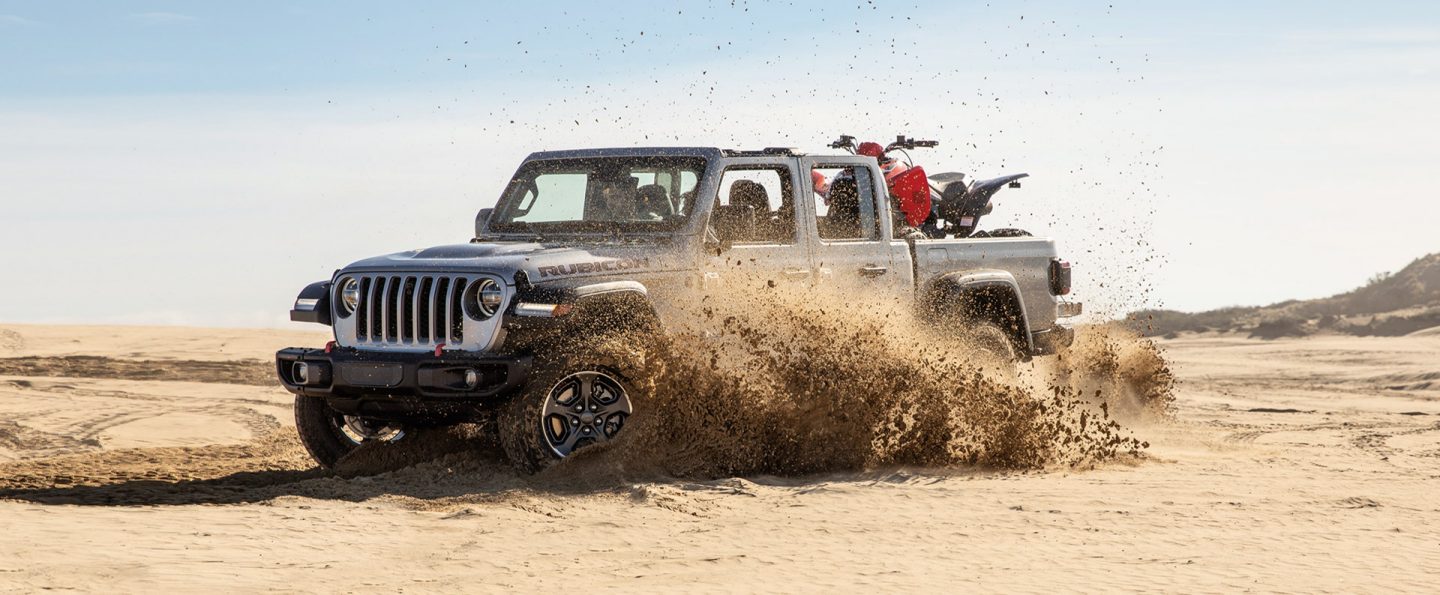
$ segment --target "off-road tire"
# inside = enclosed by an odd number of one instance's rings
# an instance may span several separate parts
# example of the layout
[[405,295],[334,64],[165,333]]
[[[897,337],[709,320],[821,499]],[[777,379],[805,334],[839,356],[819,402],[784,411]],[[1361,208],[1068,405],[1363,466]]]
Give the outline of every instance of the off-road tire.
[[1002,366],[1002,372],[1011,372],[1019,360],[1015,343],[1007,332],[997,325],[990,322],[978,322],[965,331],[965,337],[968,344],[973,348],[989,355],[997,365]]
[[599,353],[584,353],[584,349],[567,349],[558,354],[538,356],[526,386],[501,407],[497,415],[498,436],[502,449],[510,463],[520,472],[528,474],[536,473],[558,462],[563,458],[549,445],[542,422],[542,414],[554,390],[561,382],[578,373],[599,372],[616,382],[627,395],[633,395],[633,384],[618,359]]
[[[316,397],[296,396],[294,406],[296,426],[300,440],[312,458],[323,468],[330,469],[346,456],[362,446],[342,433],[335,423],[337,413],[326,403],[325,399]],[[412,439],[416,433],[416,428],[406,427],[403,435],[396,440]]]

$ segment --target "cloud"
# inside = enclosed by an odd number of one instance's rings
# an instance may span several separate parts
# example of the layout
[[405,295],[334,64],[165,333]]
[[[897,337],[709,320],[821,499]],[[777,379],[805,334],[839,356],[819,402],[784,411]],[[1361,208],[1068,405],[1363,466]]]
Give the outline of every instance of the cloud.
[[129,19],[151,25],[161,25],[176,24],[194,21],[199,19],[192,16],[177,13],[165,12],[148,12],[144,13],[136,13],[128,15]]
[[0,14],[0,26],[6,25],[29,26],[38,24],[37,22],[17,15],[5,14]]

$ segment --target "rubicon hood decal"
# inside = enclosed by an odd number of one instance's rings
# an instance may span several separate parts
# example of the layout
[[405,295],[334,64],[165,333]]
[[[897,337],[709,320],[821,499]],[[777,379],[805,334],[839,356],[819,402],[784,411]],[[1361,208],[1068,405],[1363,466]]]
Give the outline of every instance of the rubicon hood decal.
[[613,271],[619,271],[650,267],[650,258],[627,258],[625,259],[616,259],[538,267],[538,271],[541,277],[550,277]]

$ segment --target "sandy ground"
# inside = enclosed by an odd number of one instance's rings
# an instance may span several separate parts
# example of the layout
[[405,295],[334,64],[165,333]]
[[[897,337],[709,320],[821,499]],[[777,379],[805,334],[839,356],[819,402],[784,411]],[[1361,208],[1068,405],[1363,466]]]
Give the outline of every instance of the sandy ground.
[[0,591],[74,590],[491,591],[529,590],[810,591],[974,587],[1010,591],[1433,591],[1440,565],[1440,335],[1391,338],[1324,337],[1264,342],[1218,336],[1165,342],[1180,382],[1175,420],[1134,428],[1151,446],[1143,460],[1093,469],[1020,472],[902,469],[794,478],[759,477],[596,486],[533,483],[479,457],[452,457],[372,477],[338,479],[313,471],[290,433],[289,396],[266,382],[269,352],[287,344],[320,344],[322,334],[270,331],[7,325],[0,335]]

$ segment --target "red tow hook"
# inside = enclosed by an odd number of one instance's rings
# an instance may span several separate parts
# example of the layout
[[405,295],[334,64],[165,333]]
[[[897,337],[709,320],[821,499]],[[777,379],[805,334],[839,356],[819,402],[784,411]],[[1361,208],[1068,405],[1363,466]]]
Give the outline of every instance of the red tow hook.
[[434,357],[442,357],[444,348],[446,347],[446,344],[442,343],[437,345],[434,351]]
[[324,353],[329,354],[333,351],[336,345],[336,341],[332,340],[327,342],[324,348]]

